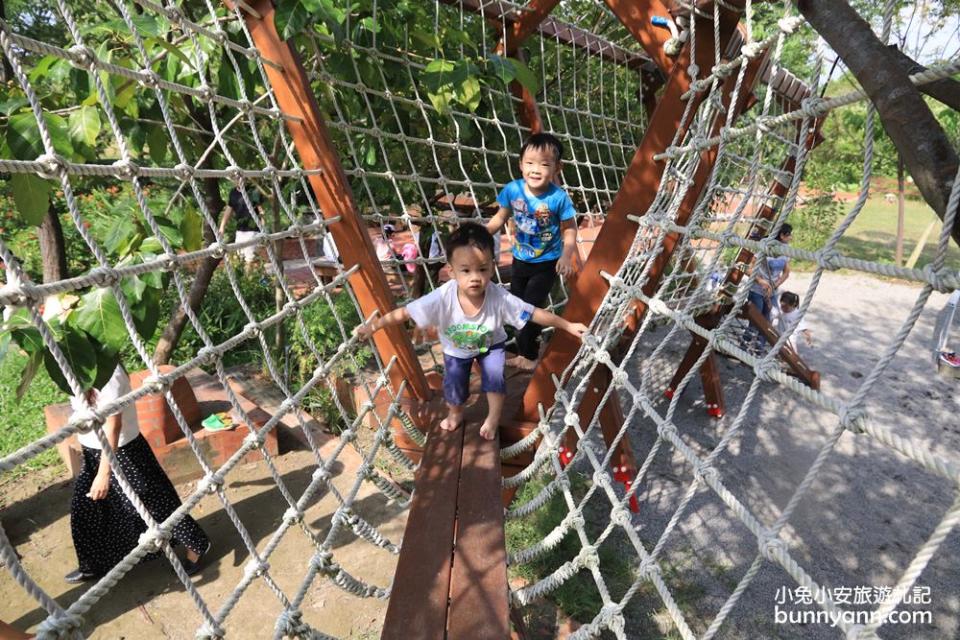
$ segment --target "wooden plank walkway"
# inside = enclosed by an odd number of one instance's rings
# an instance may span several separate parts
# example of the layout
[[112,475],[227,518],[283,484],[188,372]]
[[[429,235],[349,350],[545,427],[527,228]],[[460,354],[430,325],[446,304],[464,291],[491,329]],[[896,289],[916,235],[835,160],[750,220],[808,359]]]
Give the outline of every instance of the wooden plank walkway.
[[465,426],[453,432],[442,431],[437,424],[430,432],[417,475],[414,493],[382,634],[383,640],[439,640],[459,638],[482,640],[500,640],[510,637],[509,612],[503,510],[501,499],[502,481],[498,441],[487,441],[478,435],[485,403],[474,403],[466,412]]

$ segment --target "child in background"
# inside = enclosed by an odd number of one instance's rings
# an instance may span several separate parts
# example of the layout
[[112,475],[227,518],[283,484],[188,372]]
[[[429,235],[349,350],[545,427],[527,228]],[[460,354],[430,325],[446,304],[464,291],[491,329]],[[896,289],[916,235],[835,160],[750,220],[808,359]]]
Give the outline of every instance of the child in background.
[[[537,307],[544,306],[558,274],[568,276],[575,272],[577,259],[575,210],[568,194],[554,183],[561,170],[562,145],[555,136],[545,133],[538,133],[531,136],[522,147],[520,153],[520,169],[522,177],[506,185],[497,197],[500,208],[485,227],[492,234],[498,232],[511,218],[515,227],[511,284],[511,293],[526,302]],[[542,327],[535,321],[526,324],[517,337],[518,356],[510,361],[511,366],[531,371],[539,354],[538,340]]]
[[495,439],[506,392],[504,372],[506,334],[503,327],[506,323],[520,330],[531,320],[543,325],[560,328],[580,338],[588,329],[585,325],[568,321],[522,300],[491,281],[494,270],[494,248],[492,235],[482,226],[469,222],[463,224],[451,234],[447,246],[447,253],[452,279],[425,296],[355,329],[355,334],[367,339],[381,328],[402,323],[411,319],[421,328],[428,326],[437,327],[444,354],[444,397],[448,406],[448,414],[439,425],[446,430],[456,430],[462,421],[463,407],[468,397],[469,377],[474,359],[479,362],[481,370],[481,389],[487,395],[488,413],[479,432],[485,439]]
[[812,335],[804,320],[800,316],[799,308],[800,300],[796,293],[786,291],[779,296],[779,307],[773,307],[771,314],[771,323],[781,335],[787,332],[791,328],[795,329],[786,343],[795,351],[799,353],[797,337],[802,337],[807,347],[813,347]]

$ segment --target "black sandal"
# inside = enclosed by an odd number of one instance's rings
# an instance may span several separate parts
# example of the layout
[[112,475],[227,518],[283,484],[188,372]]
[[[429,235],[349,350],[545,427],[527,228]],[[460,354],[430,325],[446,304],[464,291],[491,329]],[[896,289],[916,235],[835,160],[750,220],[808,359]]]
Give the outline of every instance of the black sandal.
[[186,575],[192,576],[199,572],[202,566],[202,561],[204,557],[210,550],[212,546],[212,542],[208,541],[208,545],[204,551],[200,553],[196,561],[192,561],[185,557],[182,562]]

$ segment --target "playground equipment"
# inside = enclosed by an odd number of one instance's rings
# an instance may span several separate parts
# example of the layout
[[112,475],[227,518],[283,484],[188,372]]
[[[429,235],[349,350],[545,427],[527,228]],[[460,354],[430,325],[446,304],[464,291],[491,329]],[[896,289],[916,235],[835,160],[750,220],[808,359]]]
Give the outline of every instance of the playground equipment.
[[[66,41],[43,42],[2,27],[0,43],[25,101],[23,125],[37,132],[34,156],[0,159],[0,171],[54,183],[97,267],[76,277],[40,284],[32,282],[2,238],[0,253],[8,271],[0,302],[18,309],[76,396],[91,376],[39,308],[51,295],[106,290],[115,302],[116,323],[152,375],[143,386],[109,406],[73,415],[64,428],[3,458],[4,472],[82,430],[100,430],[105,416],[149,393],[164,393],[206,475],[167,523],[138,510],[149,528],[136,549],[74,602],[59,604],[25,571],[5,536],[0,536],[0,554],[12,575],[47,612],[40,637],[78,636],[86,613],[148,552],[163,551],[196,606],[199,638],[230,635],[230,615],[252,582],[262,580],[277,598],[276,636],[323,637],[323,612],[304,612],[303,601],[314,582],[322,578],[359,597],[390,598],[383,637],[505,637],[510,613],[549,593],[581,571],[589,573],[604,605],[575,637],[629,636],[623,612],[642,585],[653,585],[683,638],[695,637],[659,565],[662,550],[695,492],[711,491],[756,538],[759,551],[701,637],[715,636],[764,563],[775,563],[811,592],[820,586],[793,557],[781,534],[842,432],[856,431],[949,479],[960,476],[958,463],[872,423],[864,412],[865,397],[903,343],[931,291],[958,287],[957,277],[942,268],[953,217],[946,218],[933,265],[924,270],[902,269],[845,258],[835,247],[866,201],[866,189],[823,248],[808,252],[770,240],[795,207],[804,165],[830,110],[865,98],[859,93],[826,100],[780,65],[782,42],[804,22],[785,8],[768,34],[756,38],[752,2],[681,3],[675,17],[659,2],[609,0],[562,20],[550,14],[572,10],[553,0],[516,3],[449,0],[405,9],[431,26],[385,24],[383,2],[344,11],[331,2],[311,28],[289,2],[281,20],[269,0],[183,6],[150,0],[117,3],[113,32],[87,23],[65,0],[56,2]],[[500,451],[470,430],[442,433],[417,410],[432,399],[431,377],[439,368],[432,345],[416,346],[399,326],[376,335],[372,365],[360,361],[360,344],[333,299],[344,295],[360,318],[387,312],[416,289],[407,262],[432,287],[444,258],[421,251],[414,259],[377,261],[370,238],[386,222],[403,231],[438,234],[468,213],[478,217],[503,183],[517,175],[517,152],[528,131],[556,131],[568,146],[563,179],[583,215],[604,220],[581,273],[558,290],[550,305],[592,329],[582,345],[557,333],[502,428]],[[746,307],[749,262],[771,254],[811,260],[818,267],[800,309],[805,314],[824,270],[846,267],[925,283],[914,308],[854,397],[844,403],[820,392],[818,375],[793,355],[781,355],[785,340]],[[715,461],[736,440],[762,381],[775,383],[837,417],[835,432],[774,522],[759,518],[727,487]],[[169,392],[173,382],[201,364],[216,373],[238,416],[246,416],[227,379],[223,356],[242,343],[258,344],[270,381],[286,397],[279,411],[218,469],[207,463]],[[201,595],[168,545],[171,524],[209,493],[216,494],[243,539],[249,559],[243,579],[216,608]],[[130,280],[162,273],[204,347],[166,374],[160,371],[138,325]],[[132,190],[134,214],[157,248],[137,261],[119,262],[87,226],[75,192],[91,178]],[[709,414],[718,418],[728,413],[714,355],[720,352],[736,356],[752,375],[749,392],[716,447],[704,457],[693,450],[676,427],[682,392],[699,373]],[[656,453],[673,447],[696,473],[671,522],[653,547],[639,539],[630,510]],[[223,480],[250,451],[260,451],[287,508],[281,524],[259,548],[232,506]],[[343,339],[334,353],[317,355],[312,376],[296,388],[282,374],[267,335],[282,325],[308,336],[303,313],[313,305],[327,306]],[[190,303],[190,282],[208,260],[222,266],[250,321],[242,332],[220,343],[210,338]],[[55,80],[37,70],[45,65],[86,83],[100,124],[90,140],[94,158],[63,144],[58,117],[43,104]],[[299,419],[317,468],[301,496],[290,492],[261,444],[286,414]],[[276,314],[256,318],[244,301],[234,256],[251,245],[263,251],[281,293]],[[373,585],[338,563],[334,540],[346,532],[399,556],[394,585]],[[385,538],[354,503],[360,486],[367,481],[411,511],[402,546]],[[502,522],[530,515],[557,496],[569,512],[555,530],[529,548],[506,550]],[[340,442],[332,456],[322,456],[301,413],[309,392],[328,386],[340,417]],[[270,573],[270,555],[298,528],[313,549],[296,591],[284,591]],[[552,575],[510,591],[505,567],[535,560],[571,534],[581,549]],[[626,536],[636,575],[624,594],[609,590],[598,550],[614,534]],[[223,233],[221,185],[238,188],[259,229],[253,239],[234,243]],[[164,229],[165,208],[191,208],[202,220],[205,238],[201,248],[182,250]],[[910,588],[960,517],[956,502],[903,573],[897,587]],[[355,416],[340,402],[331,376],[343,362],[374,374],[360,379],[366,398]],[[733,333],[744,314],[761,327],[772,349],[760,357],[740,351]],[[351,446],[364,458],[350,491],[341,494],[329,481],[338,456]],[[334,492],[340,505],[324,531],[304,522],[303,510],[320,491]],[[693,341],[668,383],[655,366],[669,342],[690,332]],[[595,536],[584,523],[583,506],[596,495],[609,501],[609,519]],[[295,241],[307,275],[296,291],[277,247]],[[412,497],[381,470],[385,459],[418,473]],[[332,243],[338,257],[325,280],[316,269],[318,242]],[[523,505],[509,503],[518,487],[535,477],[546,480],[543,490]],[[645,428],[658,434],[650,450],[634,450],[629,431]],[[588,469],[592,483],[584,496],[573,494],[572,470]],[[874,118],[867,120],[864,186],[869,185]],[[849,637],[870,638],[880,624],[841,625]],[[274,209],[258,211],[248,191],[265,191]],[[358,446],[358,432],[375,424],[373,444]],[[666,337],[652,337],[654,319],[670,324]],[[134,134],[145,121],[154,126],[146,143]],[[828,598],[819,606],[834,613],[840,606]],[[139,504],[120,474],[120,488]]]

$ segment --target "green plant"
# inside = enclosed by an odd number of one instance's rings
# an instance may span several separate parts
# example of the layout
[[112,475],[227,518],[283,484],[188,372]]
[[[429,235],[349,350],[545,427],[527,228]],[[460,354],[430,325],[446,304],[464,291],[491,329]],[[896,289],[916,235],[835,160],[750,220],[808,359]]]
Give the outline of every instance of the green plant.
[[832,192],[815,196],[807,199],[803,205],[796,208],[790,222],[794,225],[794,245],[801,249],[816,250],[822,247],[833,231],[843,214],[843,208],[840,202],[834,198]]

